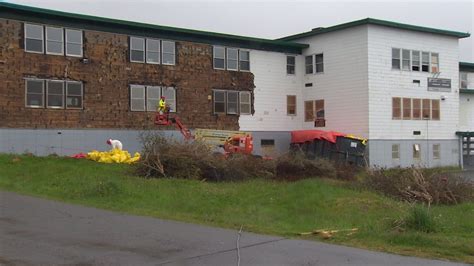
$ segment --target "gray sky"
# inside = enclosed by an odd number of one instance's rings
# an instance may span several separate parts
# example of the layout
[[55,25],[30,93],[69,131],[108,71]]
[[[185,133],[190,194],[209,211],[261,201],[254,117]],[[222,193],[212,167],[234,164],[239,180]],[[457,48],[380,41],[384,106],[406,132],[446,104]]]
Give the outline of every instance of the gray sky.
[[[234,1],[209,1],[197,0],[193,1],[149,0],[116,1],[106,0],[6,0],[10,2],[59,10],[149,23],[232,34],[272,39],[310,30],[321,26],[325,27],[368,17],[424,26],[473,33],[474,25],[474,1],[371,1],[303,1],[299,0],[273,1],[250,1],[246,0]],[[460,40],[460,61],[474,62],[474,36]]]

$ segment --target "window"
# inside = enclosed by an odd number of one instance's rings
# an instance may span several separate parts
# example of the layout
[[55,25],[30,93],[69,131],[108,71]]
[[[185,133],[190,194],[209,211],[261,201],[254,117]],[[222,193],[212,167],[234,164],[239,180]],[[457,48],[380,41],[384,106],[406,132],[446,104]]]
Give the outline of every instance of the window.
[[56,80],[48,80],[47,83],[47,107],[50,108],[63,108],[64,106],[64,81]]
[[225,106],[226,100],[226,95],[225,91],[219,91],[215,90],[213,93],[214,107],[214,113],[225,113],[226,109],[226,104]]
[[237,71],[238,69],[238,49],[228,48],[227,49],[227,70],[233,70]]
[[429,52],[422,52],[422,71],[425,72],[429,72],[429,67],[430,63]]
[[315,115],[316,113],[315,127],[325,127],[325,115],[324,104],[324,100],[316,100],[315,103]]
[[434,120],[440,120],[440,100],[433,100],[435,99],[431,100],[431,119]]
[[305,122],[310,122],[314,121],[314,101],[306,101],[304,102],[305,112]]
[[439,71],[439,55],[436,53],[431,53],[431,72],[434,73],[438,73]]
[[44,81],[42,80],[26,80],[25,84],[26,88],[26,106],[29,107],[44,107]]
[[415,71],[420,71],[420,51],[412,51],[412,70]]
[[[149,111],[156,111],[158,106],[159,101],[161,96],[161,87],[157,86],[147,86],[146,89],[146,110]],[[165,98],[166,104],[169,104],[168,99]]]
[[402,52],[402,69],[405,70],[410,70],[410,50],[407,50],[403,49]]
[[38,53],[43,53],[44,49],[43,26],[39,25],[28,24],[24,24],[25,38],[25,51],[29,52]]
[[244,71],[250,71],[250,52],[248,51],[244,51],[240,50],[239,53],[239,70]]
[[313,72],[313,56],[306,56],[305,59],[305,73],[308,74],[312,74]]
[[238,100],[239,92],[233,91],[227,91],[227,114],[237,114],[238,112]]
[[69,56],[82,57],[83,55],[83,47],[82,49],[83,43],[83,35],[81,30],[65,29],[66,35],[66,55]]
[[64,47],[63,40],[64,42],[63,34],[63,30],[62,28],[50,27],[46,27],[46,54],[63,55],[64,53]]
[[295,73],[295,61],[296,57],[294,56],[286,56],[287,64],[287,74],[292,75],[296,74]]
[[323,73],[324,71],[323,54],[318,54],[316,55],[315,56],[316,72],[317,73]]
[[414,99],[412,100],[413,106],[413,113],[412,118],[416,120],[422,119],[421,118],[421,99]]
[[287,95],[287,115],[296,115],[296,95]]
[[160,42],[159,40],[151,39],[147,39],[146,42],[146,62],[148,63],[155,64],[159,64],[160,62]]
[[460,72],[460,88],[463,89],[467,89],[468,87],[468,83],[467,72]]
[[133,62],[139,62],[143,63],[145,60],[145,55],[144,57],[145,51],[145,39],[143,38],[130,37],[130,48],[131,46],[130,53],[130,61]]
[[249,92],[240,92],[240,114],[251,114],[251,93]]
[[137,85],[132,85],[130,86],[131,92],[130,100],[131,98],[130,105],[131,111],[145,111],[145,86]]
[[396,48],[392,48],[392,69],[400,69],[400,49]]
[[392,119],[401,119],[401,98],[395,97],[396,98],[392,98]]
[[278,154],[276,154],[275,145],[275,140],[273,139],[261,139],[260,143],[261,145],[261,153],[263,156],[267,156],[274,157]]
[[214,46],[213,49],[213,53],[214,69],[225,69],[225,48],[223,47]]
[[413,144],[413,158],[415,159],[419,159],[417,160],[421,159],[421,149],[420,144]]
[[425,119],[429,119],[431,118],[430,113],[431,106],[430,105],[431,101],[428,99],[423,99],[422,102],[422,118]]
[[66,84],[66,108],[70,109],[79,108],[79,109],[83,107],[83,90],[82,83],[80,82],[67,81]]
[[440,159],[440,144],[433,144],[433,159]]
[[403,98],[403,118],[404,120],[408,120],[411,119],[411,99],[409,98]]
[[170,107],[170,112],[175,112],[177,111],[176,96],[176,89],[172,87],[162,87],[161,95],[165,97],[166,105]]
[[398,144],[392,144],[392,159],[400,159],[400,145]]
[[162,63],[165,65],[175,65],[175,42],[169,41],[162,41]]

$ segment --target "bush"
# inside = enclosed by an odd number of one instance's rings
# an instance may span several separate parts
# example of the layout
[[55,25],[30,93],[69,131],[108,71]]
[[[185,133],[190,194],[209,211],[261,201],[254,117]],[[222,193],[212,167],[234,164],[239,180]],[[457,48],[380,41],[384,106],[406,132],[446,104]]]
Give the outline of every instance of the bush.
[[290,153],[273,160],[267,160],[250,155],[240,154],[234,154],[226,158],[221,154],[216,154],[212,147],[203,143],[197,141],[191,142],[180,142],[166,138],[158,134],[151,134],[147,135],[142,135],[143,153],[141,159],[136,165],[136,170],[137,174],[148,178],[153,177],[167,177],[214,181],[233,181],[244,180],[254,178],[261,178],[291,180],[298,180],[304,178],[319,176],[332,178],[336,177],[336,171],[333,165],[328,161],[320,159],[312,160],[306,158],[303,153]]
[[381,168],[368,171],[365,179],[363,182],[365,186],[376,191],[400,200],[411,202],[421,202],[429,204],[457,204],[464,201],[472,201],[474,198],[474,183],[453,173],[447,173],[437,169],[421,169],[413,167],[411,168],[385,169]]
[[415,205],[410,210],[406,216],[399,220],[396,220],[394,223],[397,228],[409,229],[421,232],[428,233],[436,231],[436,222],[434,218],[431,213],[429,208],[423,206]]

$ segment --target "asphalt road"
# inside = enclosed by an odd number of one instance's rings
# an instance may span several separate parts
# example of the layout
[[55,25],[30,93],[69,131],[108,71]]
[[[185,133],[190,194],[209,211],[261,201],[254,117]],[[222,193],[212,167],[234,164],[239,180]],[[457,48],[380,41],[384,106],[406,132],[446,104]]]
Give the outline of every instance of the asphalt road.
[[[0,265],[177,265],[237,265],[238,257],[236,248],[238,231],[215,228],[172,221],[129,215],[57,202],[0,191]],[[241,265],[431,265],[461,265],[447,262],[400,256],[310,241],[292,240],[279,237],[260,235],[243,232],[240,238],[240,249]]]

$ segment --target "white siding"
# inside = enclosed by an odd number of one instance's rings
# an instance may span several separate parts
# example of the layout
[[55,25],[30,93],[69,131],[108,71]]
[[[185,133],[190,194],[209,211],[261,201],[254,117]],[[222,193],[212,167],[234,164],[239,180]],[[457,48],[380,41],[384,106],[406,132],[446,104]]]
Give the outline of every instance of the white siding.
[[[369,25],[368,32],[369,44],[368,48],[369,66],[369,139],[403,139],[426,138],[427,131],[430,139],[455,139],[455,132],[459,126],[459,102],[458,83],[459,77],[458,68],[459,60],[458,38],[403,30],[373,25]],[[432,77],[432,73],[392,70],[391,63],[391,57],[392,47],[439,53],[440,74],[438,78],[446,78],[451,79],[452,92],[427,92],[427,78]],[[439,99],[444,95],[447,99],[440,102],[441,116],[440,121],[392,120],[392,97],[402,97]],[[413,131],[421,130],[422,136],[413,136]],[[422,81],[420,85],[412,83],[414,79]]]
[[460,131],[474,131],[474,94],[467,94],[464,93],[460,94]]
[[[240,130],[253,131],[288,131],[301,129],[303,118],[303,111],[301,87],[303,72],[303,62],[301,56],[296,56],[295,75],[286,75],[286,54],[282,53],[251,50],[250,55],[251,71],[254,75],[254,82],[256,87],[254,90],[254,104],[255,112],[253,116],[249,115],[241,115],[239,119]],[[292,116],[287,115],[287,95],[296,95],[297,101],[297,116]]]
[[[304,100],[311,100],[324,99],[325,103],[325,111],[326,127],[322,127],[314,128],[314,122],[303,122],[303,129],[312,129],[333,130],[356,135],[364,137],[368,137],[369,130],[368,123],[368,78],[367,35],[367,25],[347,29],[297,40],[295,42],[310,44],[310,47],[304,50],[304,56],[308,55],[324,53],[324,73],[317,73],[304,75],[302,87]],[[304,87],[304,83],[313,83],[313,87]],[[304,60],[300,63],[304,66]]]

